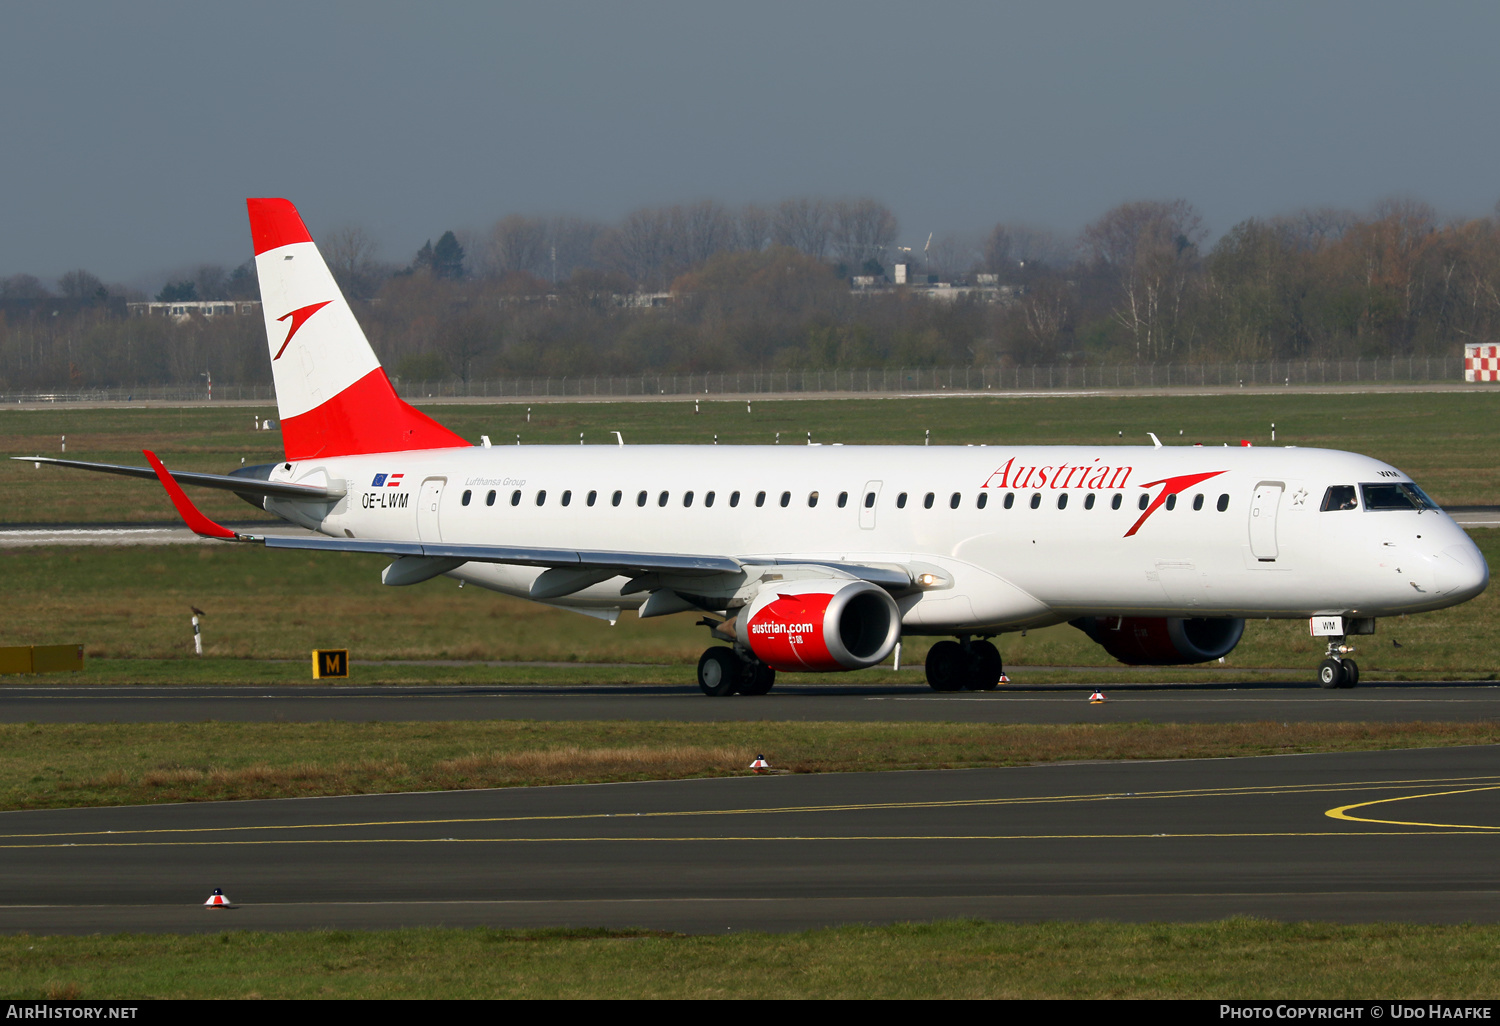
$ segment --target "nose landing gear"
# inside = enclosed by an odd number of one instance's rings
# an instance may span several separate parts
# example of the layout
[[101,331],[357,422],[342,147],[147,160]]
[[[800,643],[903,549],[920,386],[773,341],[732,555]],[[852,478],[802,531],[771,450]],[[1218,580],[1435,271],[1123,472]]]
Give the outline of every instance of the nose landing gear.
[[1359,669],[1356,662],[1346,655],[1355,649],[1343,643],[1346,639],[1340,635],[1328,638],[1327,657],[1320,665],[1318,671],[1318,682],[1321,687],[1327,689],[1347,689],[1357,687],[1359,680]]

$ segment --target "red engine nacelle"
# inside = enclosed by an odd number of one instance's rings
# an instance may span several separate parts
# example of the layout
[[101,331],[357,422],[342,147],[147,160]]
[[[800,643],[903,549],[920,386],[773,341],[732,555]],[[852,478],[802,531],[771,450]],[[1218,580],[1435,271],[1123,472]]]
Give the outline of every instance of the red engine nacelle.
[[901,619],[899,609],[887,591],[866,581],[831,579],[768,583],[736,619],[737,638],[763,662],[779,671],[844,671],[864,668],[878,663],[890,654],[900,637]]
[[1235,618],[1085,617],[1071,622],[1118,660],[1129,665],[1180,665],[1210,661],[1227,655],[1241,641],[1245,620]]

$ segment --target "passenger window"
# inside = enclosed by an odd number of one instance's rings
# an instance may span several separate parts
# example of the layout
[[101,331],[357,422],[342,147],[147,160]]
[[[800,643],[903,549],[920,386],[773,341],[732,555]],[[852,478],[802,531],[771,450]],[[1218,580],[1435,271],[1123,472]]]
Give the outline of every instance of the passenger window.
[[1220,496],[1217,503],[1217,508],[1219,512],[1223,512],[1227,511],[1229,503],[1229,497],[1227,493]]
[[566,507],[566,506],[570,505],[572,495],[571,490],[565,490],[561,497],[561,505]]
[[1138,508],[1142,510],[1148,509],[1149,501],[1149,496],[1144,493],[1139,496]]
[[731,493],[729,504],[732,508],[738,505],[740,498],[740,491],[735,491]]
[[617,490],[612,493],[612,506],[618,507],[621,504],[623,495],[621,491]]
[[841,492],[838,498],[837,503],[838,507],[842,508],[846,507],[848,498],[848,492]]
[[692,505],[694,496],[694,492],[690,490],[684,493],[683,500],[683,506],[686,508]]
[[755,507],[763,507],[767,493],[763,491],[759,491],[756,496],[755,503]]
[[925,508],[929,509],[933,506],[935,495],[930,492],[925,495],[923,504]]
[[586,501],[587,506],[591,507],[596,504],[597,494],[597,490],[590,490],[587,496]]
[[544,505],[546,498],[546,490],[539,490],[536,496],[536,505],[540,506]]
[[789,491],[784,491],[781,496],[780,501],[780,505],[784,508],[788,506],[790,502],[791,494]]
[[1096,498],[1094,493],[1090,492],[1086,496],[1084,503],[1084,507],[1086,510],[1090,510],[1094,508]]
[[819,492],[815,491],[809,492],[808,503],[809,508],[816,507],[819,499]]
[[1193,507],[1194,511],[1199,511],[1203,508],[1204,502],[1204,498],[1202,494],[1195,494],[1193,501]]
[[980,492],[976,498],[976,507],[979,509],[983,509],[987,507],[988,492]]
[[897,509],[904,508],[907,500],[907,493],[903,492],[898,495],[896,502]]
[[1041,501],[1040,493],[1033,493],[1030,502],[1030,506],[1033,510],[1039,508]]
[[1061,510],[1066,508],[1068,501],[1068,493],[1064,491],[1059,493],[1057,501],[1057,508]]
[[713,506],[715,499],[715,491],[710,491],[705,494],[704,501],[705,508]]
[[1014,492],[1007,492],[1005,496],[1003,504],[1004,508],[1009,509],[1013,507],[1014,499]]
[[865,508],[873,508],[876,500],[876,492],[869,492],[865,494],[864,505]]
[[488,491],[486,498],[486,506],[493,506],[496,500],[497,494],[495,490],[492,489]]
[[462,495],[461,501],[461,505],[468,506],[471,500],[472,494],[472,490],[465,490]]
[[521,490],[518,489],[513,492],[511,498],[511,506],[518,506],[522,495]]
[[961,501],[961,497],[960,493],[956,492],[950,496],[950,508],[955,509],[959,508]]
[[1167,510],[1172,512],[1175,508],[1177,497],[1176,493],[1172,493],[1167,496],[1165,505]]
[[658,503],[659,507],[665,507],[667,504],[669,499],[669,495],[668,491],[664,490],[659,493]]
[[644,489],[638,492],[637,503],[638,507],[644,507],[647,500],[647,493]]
[[1111,507],[1114,511],[1120,509],[1122,505],[1122,497],[1121,493],[1115,493],[1111,500]]
[[1321,511],[1331,511],[1348,510],[1357,508],[1356,489],[1352,486],[1331,486],[1326,491],[1321,507]]

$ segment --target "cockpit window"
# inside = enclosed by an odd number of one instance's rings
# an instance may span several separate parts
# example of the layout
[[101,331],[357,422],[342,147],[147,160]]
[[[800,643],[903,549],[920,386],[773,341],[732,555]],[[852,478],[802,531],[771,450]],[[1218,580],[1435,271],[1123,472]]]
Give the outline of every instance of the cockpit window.
[[1437,505],[1414,483],[1362,483],[1360,487],[1363,498],[1364,506],[1367,511],[1439,509]]
[[1321,507],[1321,511],[1333,511],[1357,509],[1356,489],[1350,485],[1329,486],[1325,494]]

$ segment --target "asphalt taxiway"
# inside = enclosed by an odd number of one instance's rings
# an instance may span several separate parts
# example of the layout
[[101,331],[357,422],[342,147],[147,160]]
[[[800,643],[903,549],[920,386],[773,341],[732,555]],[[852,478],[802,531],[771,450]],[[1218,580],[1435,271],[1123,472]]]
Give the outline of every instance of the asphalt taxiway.
[[[1486,746],[1368,753],[1046,766],[979,770],[788,776],[0,813],[0,930],[38,933],[445,926],[630,925],[706,933],[959,916],[1004,920],[1202,920],[1237,914],[1342,921],[1494,922],[1500,911],[1500,747]],[[199,907],[217,886],[239,907],[223,911]]]
[[708,698],[686,679],[682,685],[434,686],[329,687],[308,685],[172,686],[7,685],[0,689],[0,722],[191,722],[208,720],[254,722],[494,720],[861,721],[989,722],[994,723],[1348,721],[1475,721],[1500,719],[1500,685],[1495,682],[1365,683],[1353,690],[1323,690],[1310,682],[1269,684],[1135,684],[1126,679],[1101,687],[1108,701],[1094,705],[1087,698],[1100,685],[1009,686],[992,692],[939,694],[924,686],[918,671],[910,685],[873,686],[843,683],[778,685],[768,696]]

